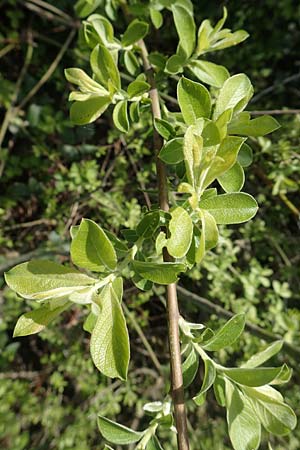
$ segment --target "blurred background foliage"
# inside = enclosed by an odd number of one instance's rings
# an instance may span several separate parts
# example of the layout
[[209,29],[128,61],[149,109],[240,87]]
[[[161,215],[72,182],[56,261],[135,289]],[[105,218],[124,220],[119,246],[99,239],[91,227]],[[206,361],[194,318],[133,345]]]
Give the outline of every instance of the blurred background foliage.
[[[109,114],[105,114],[95,125],[73,128],[68,117],[68,88],[62,71],[66,67],[79,66],[88,70],[88,52],[78,41],[77,32],[80,23],[73,9],[74,1],[0,0],[0,110],[1,114],[0,197],[0,276],[13,265],[36,256],[68,262],[69,229],[83,217],[89,217],[118,234],[122,228],[134,228],[145,205],[144,191],[155,201],[155,181],[151,144],[151,122],[147,117],[125,136],[113,129]],[[245,72],[252,80],[256,93],[250,105],[252,111],[274,110],[283,127],[269,138],[253,139],[254,164],[247,169],[247,191],[255,195],[261,207],[255,219],[245,225],[232,227],[224,231],[216,251],[211,252],[203,264],[181,279],[180,301],[185,317],[208,323],[213,328],[225,314],[224,310],[246,313],[251,326],[232,350],[219,352],[220,361],[232,365],[248,357],[268,341],[282,337],[286,343],[273,365],[286,362],[295,369],[292,381],[284,389],[287,402],[300,414],[299,368],[300,348],[299,311],[300,274],[299,231],[300,115],[299,111],[300,89],[299,85],[300,5],[296,0],[267,0],[263,2],[228,1],[194,2],[197,23],[209,16],[214,23],[222,14],[222,6],[229,8],[228,26],[234,29],[243,28],[250,32],[250,38],[240,46],[216,53],[215,62],[225,65],[231,73]],[[105,379],[92,364],[89,354],[89,335],[82,330],[85,310],[74,308],[42,334],[13,340],[12,333],[17,318],[31,307],[6,288],[0,277],[3,289],[0,295],[0,448],[15,450],[94,450],[104,448],[96,426],[97,413],[114,418],[134,428],[141,428],[147,419],[142,410],[143,403],[160,398],[167,390],[163,378],[168,372],[166,329],[162,286],[153,292],[141,293],[131,285],[125,286],[125,297],[132,349],[130,375],[127,383]],[[230,449],[223,413],[210,394],[206,403],[200,409],[190,403],[191,450]],[[172,18],[166,12],[164,28],[154,31],[148,45],[170,55],[177,43],[176,33],[171,24]],[[290,436],[285,438],[271,438],[273,450],[300,449],[300,428]],[[113,14],[112,3],[107,1],[105,11],[100,1],[99,12]],[[115,26],[122,32],[124,23],[122,17],[117,15]],[[175,84],[163,87],[167,94],[173,95]],[[174,443],[166,436],[165,449],[172,450]],[[201,369],[193,393],[201,384]],[[215,305],[222,308],[221,315],[214,310]],[[188,291],[197,295],[189,297]]]

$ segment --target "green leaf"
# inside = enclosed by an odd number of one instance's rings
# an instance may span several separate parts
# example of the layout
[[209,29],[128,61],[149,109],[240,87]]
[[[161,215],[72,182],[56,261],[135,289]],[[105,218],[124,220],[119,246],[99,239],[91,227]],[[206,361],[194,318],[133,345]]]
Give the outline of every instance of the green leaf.
[[156,29],[158,29],[162,26],[163,22],[163,17],[160,11],[157,10],[153,8],[150,8],[150,17],[153,24]]
[[137,232],[139,236],[143,237],[146,239],[151,238],[159,226],[160,222],[160,216],[159,211],[151,211],[144,216],[138,225],[136,229]]
[[116,127],[122,132],[127,133],[129,130],[129,125],[127,107],[128,102],[126,100],[122,101],[119,101],[115,106],[113,112],[113,120]]
[[180,258],[184,257],[187,253],[191,244],[193,233],[193,222],[188,213],[183,207],[177,207],[171,211],[171,219],[169,223],[169,230],[171,235],[167,242],[167,247],[169,254],[176,258]]
[[252,218],[256,214],[258,207],[256,201],[251,195],[244,193],[230,193],[228,194],[223,194],[216,197],[210,198],[200,201],[199,207],[208,211],[215,219],[217,224],[233,224],[246,222]]
[[77,125],[85,125],[93,122],[101,116],[105,111],[111,103],[111,99],[109,96],[105,97],[100,97],[95,95],[91,97],[84,101],[77,101],[71,106],[70,111],[70,118],[73,123]]
[[187,388],[193,381],[197,373],[199,365],[199,357],[194,348],[192,346],[192,349],[182,365],[183,383],[184,387]]
[[255,119],[247,121],[240,120],[242,121],[237,120],[229,124],[228,131],[229,134],[233,134],[249,136],[257,137],[266,135],[280,128],[280,124],[273,117],[268,115],[264,115]]
[[46,260],[33,260],[16,266],[5,274],[5,279],[8,286],[20,295],[25,298],[44,301],[53,298],[63,297],[68,295],[75,291],[83,290],[88,286],[93,286],[96,281],[95,279],[83,274],[77,270]]
[[160,443],[155,435],[154,436],[153,435],[147,445],[146,450],[163,450],[163,449]]
[[227,48],[233,46],[237,45],[245,40],[249,37],[249,34],[244,30],[236,30],[238,31],[231,33],[227,33],[229,34],[225,35],[224,39],[219,40],[215,43],[211,45],[210,50],[211,51],[219,50]]
[[190,57],[195,47],[195,35],[196,31],[194,22],[193,15],[190,11],[179,4],[176,3],[171,6],[175,25],[179,38],[179,42],[180,48],[184,51],[186,58]]
[[110,51],[102,44],[98,44],[91,53],[90,62],[93,71],[98,81],[109,90],[110,83],[114,87],[115,91],[120,90],[121,86],[120,75],[118,69]]
[[25,336],[37,333],[41,331],[52,321],[57,317],[65,310],[70,306],[70,302],[65,301],[62,306],[53,309],[48,305],[47,305],[26,313],[20,316],[14,328],[13,337]]
[[168,140],[172,138],[176,135],[176,132],[170,123],[165,120],[156,118],[154,120],[154,125],[157,132],[166,140]]
[[100,415],[98,415],[97,421],[100,432],[103,437],[108,441],[115,444],[120,445],[127,445],[132,444],[138,442],[142,438],[143,434],[142,432],[138,432],[131,429],[109,419]]
[[220,143],[221,142],[221,138],[219,130],[215,123],[209,120],[206,120],[204,126],[202,134],[203,140],[203,146],[206,147],[214,146]]
[[159,158],[164,162],[167,164],[177,164],[182,161],[184,160],[183,147],[184,139],[182,138],[174,138],[165,144],[162,148],[159,154]]
[[147,82],[138,80],[134,80],[136,81],[131,82],[128,87],[127,90],[130,100],[131,99],[135,97],[140,97],[145,93],[149,91],[150,87],[150,86]]
[[244,184],[245,180],[245,175],[243,169],[237,161],[232,167],[218,177],[218,181],[221,186],[224,190],[224,191],[228,193],[233,192],[239,192],[242,188]]
[[227,136],[221,143],[218,148],[217,152],[208,170],[203,183],[204,188],[210,185],[214,180],[233,166],[237,158],[238,153],[244,141],[244,138],[237,137],[233,136]]
[[182,77],[178,83],[177,92],[178,99],[179,105],[185,121],[189,126],[195,123],[197,119],[202,117],[209,118],[211,110],[211,102],[210,95],[208,91],[204,86],[199,83],[190,80],[186,78]]
[[248,398],[231,383],[226,379],[226,397],[227,419],[229,434],[234,450],[257,450],[259,446],[261,437],[261,428],[260,423],[256,415],[251,403]]
[[253,161],[253,152],[251,148],[248,144],[244,143],[243,143],[239,151],[237,159],[241,166],[243,167],[247,167],[251,165]]
[[202,233],[205,243],[205,251],[207,251],[213,248],[217,245],[219,236],[218,229],[216,222],[213,216],[206,211],[201,209],[200,213],[202,226]]
[[208,358],[204,360],[204,376],[202,384],[201,389],[197,395],[193,398],[194,401],[197,405],[201,405],[203,403],[203,399],[206,392],[210,389],[214,382],[216,377],[216,369],[214,363]]
[[82,219],[79,229],[71,244],[71,257],[74,264],[85,269],[97,272],[101,272],[104,270],[109,270],[111,271],[115,269],[117,264],[117,259],[115,251],[109,239],[100,226],[93,221],[88,219]]
[[[88,17],[87,22],[83,22],[91,25],[95,31],[97,35],[98,39],[102,44],[106,45],[109,43],[113,43],[114,41],[114,30],[112,25],[109,20],[105,17],[99,14],[93,14]],[[95,46],[94,44],[93,49]]]
[[201,119],[198,120],[202,122],[202,129],[200,127],[199,131],[196,126],[189,126],[186,131],[184,137],[184,143],[183,148],[184,160],[186,171],[186,175],[188,183],[196,190],[198,188],[200,175],[201,175],[201,168],[200,166],[203,154],[203,139],[201,135],[202,130],[204,125],[204,121]]
[[133,261],[132,265],[134,270],[142,277],[146,279],[155,283],[162,284],[170,284],[176,282],[180,273],[185,271],[185,265],[180,263],[172,263],[174,262],[166,263],[155,263],[139,261]]
[[175,74],[183,72],[183,66],[184,66],[186,62],[186,58],[185,55],[180,55],[176,54],[174,55],[173,55],[169,58],[168,59],[165,66],[166,71],[171,74]]
[[129,110],[129,114],[131,121],[136,123],[139,122],[140,116],[139,105],[139,101],[135,101],[130,104]]
[[112,378],[116,377],[126,381],[130,355],[129,338],[126,323],[120,302],[113,288],[112,284],[108,284],[103,288],[98,296],[101,309],[91,336],[90,349],[92,358],[96,367],[105,375]]
[[217,402],[220,406],[224,407],[226,406],[225,389],[225,382],[224,378],[217,375],[213,386],[215,397]]
[[201,60],[197,60],[190,63],[188,66],[191,71],[195,76],[200,81],[209,85],[217,88],[221,88],[226,80],[230,75],[227,69],[224,67],[208,61]]
[[90,312],[86,318],[84,322],[83,327],[84,331],[86,331],[91,334],[94,328],[97,321],[97,315],[92,312]]
[[272,396],[268,396],[268,391],[266,391],[265,387],[259,388],[244,387],[243,390],[250,398],[257,416],[266,430],[273,434],[281,436],[287,434],[296,427],[297,421],[296,415],[290,407]]
[[245,314],[238,314],[233,317],[222,326],[213,337],[206,342],[202,347],[206,350],[211,351],[217,351],[233,344],[239,337],[244,330],[245,322]]
[[138,60],[132,51],[126,50],[124,53],[124,63],[127,70],[132,76],[136,76],[137,73],[140,67],[139,61]]
[[121,44],[125,47],[129,46],[144,38],[144,37],[148,32],[149,27],[147,23],[136,19],[130,23],[125,32],[121,40]]
[[262,351],[252,356],[251,357],[247,362],[242,365],[243,368],[254,368],[259,366],[268,360],[280,351],[283,345],[283,341],[282,340],[278,340],[269,345]]
[[244,74],[237,74],[227,79],[224,84],[220,90],[216,103],[214,111],[214,119],[216,119],[225,111],[232,108],[234,113],[238,113],[243,110],[249,101],[253,94],[253,88],[251,83],[248,77]]
[[283,367],[271,368],[267,367],[255,368],[227,368],[222,369],[222,372],[233,381],[242,385],[252,387],[256,387],[265,385],[270,383],[274,380],[279,376],[281,371],[285,371],[286,365],[281,366]]
[[90,77],[81,69],[77,68],[67,68],[64,72],[66,79],[71,83],[78,86],[82,93],[93,93],[99,95],[97,96],[102,96],[106,97],[110,94],[106,89]]
[[81,18],[83,18],[89,16],[102,2],[102,0],[93,0],[92,2],[85,0],[78,0],[74,6],[76,15]]

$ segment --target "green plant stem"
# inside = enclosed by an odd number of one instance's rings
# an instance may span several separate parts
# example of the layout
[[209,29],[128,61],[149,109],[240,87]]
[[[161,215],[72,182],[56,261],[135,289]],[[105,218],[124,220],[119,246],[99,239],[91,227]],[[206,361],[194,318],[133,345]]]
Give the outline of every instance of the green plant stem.
[[[181,360],[181,354],[179,334],[179,312],[177,296],[176,284],[174,283],[167,286],[167,302],[168,332],[170,357],[171,373],[172,394],[174,409],[174,414],[177,433],[178,450],[189,450],[189,445],[187,429],[187,420],[184,399],[184,393]],[[160,208],[165,211],[169,211],[168,190],[166,168],[162,161],[157,156],[162,144],[162,140],[158,133],[154,130],[154,147],[156,154],[156,167]],[[159,101],[159,97],[155,82],[153,70],[148,58],[148,53],[144,41],[140,40],[139,44],[145,72],[149,83],[151,87],[150,93],[150,97],[152,101],[152,113],[153,119],[157,118],[161,119],[161,113]],[[164,261],[168,262],[173,261],[165,248],[163,254]]]

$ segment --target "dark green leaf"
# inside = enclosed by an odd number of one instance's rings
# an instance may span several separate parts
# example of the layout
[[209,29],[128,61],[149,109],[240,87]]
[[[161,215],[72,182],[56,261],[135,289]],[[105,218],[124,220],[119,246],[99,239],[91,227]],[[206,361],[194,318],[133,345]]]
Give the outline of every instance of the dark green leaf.
[[165,144],[162,148],[159,154],[159,158],[167,164],[177,164],[182,161],[183,161],[184,157],[183,152],[183,142],[184,142],[183,138],[174,138]]
[[155,118],[154,123],[155,128],[158,133],[165,139],[168,140],[172,138],[176,135],[176,133],[174,129],[170,123],[165,120],[161,119]]
[[214,363],[209,359],[205,359],[204,362],[204,376],[200,392],[193,398],[194,402],[198,405],[201,405],[203,401],[203,398],[206,392],[210,389],[214,382],[216,377],[216,369]]
[[129,130],[129,125],[127,107],[128,103],[125,99],[124,101],[120,101],[116,104],[114,109],[113,112],[113,120],[116,127],[122,132],[127,133]]
[[243,143],[239,151],[238,156],[237,158],[242,167],[247,167],[251,165],[253,160],[253,152],[251,148],[248,144],[244,143]]
[[125,47],[129,46],[144,38],[144,37],[148,32],[149,27],[147,23],[136,19],[130,23],[123,36],[121,40],[121,44]]
[[265,385],[270,383],[275,380],[282,370],[285,370],[285,365],[281,366],[283,367],[273,368],[264,367],[258,368],[227,368],[222,369],[222,372],[233,381],[242,385],[252,387],[256,387]]
[[73,123],[77,125],[85,125],[95,121],[97,119],[102,115],[111,103],[111,99],[109,96],[105,97],[100,97],[95,95],[83,101],[77,101],[71,106],[70,111],[70,118]]
[[134,270],[142,277],[155,283],[162,284],[170,284],[176,282],[177,278],[180,273],[185,271],[185,265],[178,263],[155,263],[139,261],[134,261],[132,264]]
[[199,357],[193,347],[188,356],[185,360],[182,365],[183,383],[185,388],[187,388],[193,381],[197,373],[199,365]]

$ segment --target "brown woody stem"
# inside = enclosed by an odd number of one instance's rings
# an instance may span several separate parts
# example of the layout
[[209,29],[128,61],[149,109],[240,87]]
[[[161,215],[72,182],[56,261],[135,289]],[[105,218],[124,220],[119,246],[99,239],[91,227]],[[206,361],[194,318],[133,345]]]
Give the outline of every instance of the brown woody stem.
[[[167,305],[168,327],[168,333],[170,357],[172,393],[175,421],[177,432],[177,436],[178,450],[189,450],[189,446],[187,428],[187,420],[184,399],[184,392],[181,362],[181,355],[178,319],[179,321],[179,314],[176,285],[177,284],[173,283],[167,286]],[[160,208],[165,211],[169,211],[168,188],[166,170],[164,163],[158,157],[158,153],[162,145],[162,139],[154,128],[154,147],[156,154],[156,167]],[[149,83],[151,87],[150,93],[150,97],[152,101],[152,114],[154,120],[156,118],[161,119],[161,113],[159,101],[159,97],[155,82],[153,69],[149,61],[147,49],[142,39],[139,44],[145,72]],[[174,259],[168,253],[165,247],[163,255],[164,261],[170,262]]]

